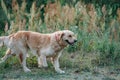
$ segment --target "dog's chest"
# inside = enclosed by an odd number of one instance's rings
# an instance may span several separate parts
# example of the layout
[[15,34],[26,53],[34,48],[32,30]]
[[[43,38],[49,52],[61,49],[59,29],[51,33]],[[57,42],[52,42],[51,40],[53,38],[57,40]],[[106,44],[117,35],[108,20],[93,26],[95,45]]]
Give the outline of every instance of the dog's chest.
[[45,54],[47,56],[51,56],[55,55],[61,51],[61,48],[60,47],[56,45],[57,46],[50,46],[46,48],[42,48],[41,50],[41,54]]
[[46,56],[50,56],[55,54],[55,52],[53,48],[52,47],[48,47],[46,48],[42,48],[41,50],[41,54],[45,54]]

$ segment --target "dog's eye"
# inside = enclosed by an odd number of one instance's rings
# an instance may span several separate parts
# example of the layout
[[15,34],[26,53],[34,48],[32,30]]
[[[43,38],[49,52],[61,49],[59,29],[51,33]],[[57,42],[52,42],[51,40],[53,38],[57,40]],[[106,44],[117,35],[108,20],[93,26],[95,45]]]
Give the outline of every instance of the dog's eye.
[[70,34],[69,37],[72,37]]

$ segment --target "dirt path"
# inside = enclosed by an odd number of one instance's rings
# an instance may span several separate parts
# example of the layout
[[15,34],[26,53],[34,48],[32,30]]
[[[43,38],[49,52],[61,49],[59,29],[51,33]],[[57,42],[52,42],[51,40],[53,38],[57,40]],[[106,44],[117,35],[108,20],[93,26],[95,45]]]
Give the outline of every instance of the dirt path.
[[49,70],[51,69],[35,69],[37,68],[32,69],[32,72],[30,73],[24,73],[21,68],[17,69],[17,68],[12,69],[14,68],[10,69],[6,69],[3,73],[0,73],[0,80],[120,80],[120,71],[113,71],[111,72],[104,68],[103,69],[101,68],[95,70],[97,71],[91,71],[93,72],[87,71],[79,71],[79,70],[74,68],[72,69],[65,69],[66,73],[64,74],[59,74],[55,72],[54,71],[53,69]]

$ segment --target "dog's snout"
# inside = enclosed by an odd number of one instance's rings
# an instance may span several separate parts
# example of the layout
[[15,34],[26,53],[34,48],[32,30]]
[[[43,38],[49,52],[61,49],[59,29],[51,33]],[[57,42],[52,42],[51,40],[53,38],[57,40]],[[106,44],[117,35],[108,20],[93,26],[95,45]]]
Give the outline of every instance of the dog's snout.
[[74,42],[77,42],[77,40],[74,40]]

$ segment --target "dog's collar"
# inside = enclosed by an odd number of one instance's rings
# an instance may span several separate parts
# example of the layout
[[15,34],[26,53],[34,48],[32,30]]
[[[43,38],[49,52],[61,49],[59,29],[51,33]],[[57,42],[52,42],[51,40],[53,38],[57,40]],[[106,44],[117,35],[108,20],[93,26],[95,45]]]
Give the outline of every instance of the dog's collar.
[[58,35],[56,33],[55,36],[56,41],[58,41]]

